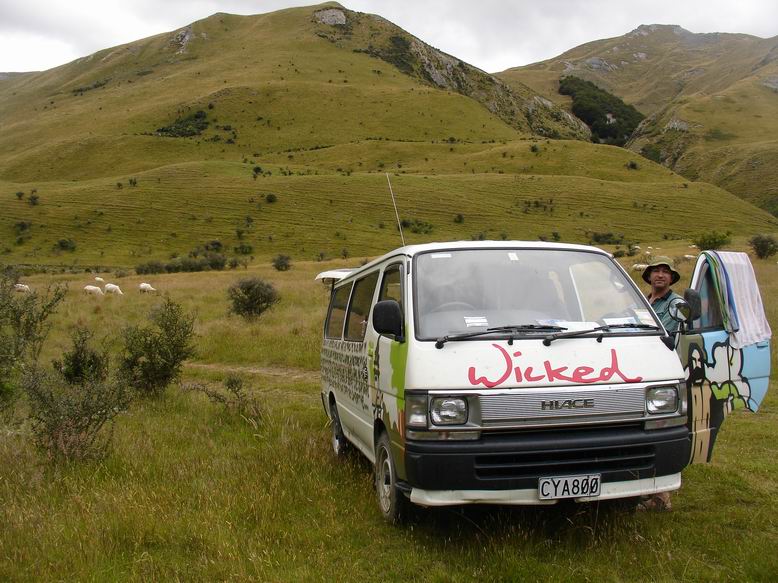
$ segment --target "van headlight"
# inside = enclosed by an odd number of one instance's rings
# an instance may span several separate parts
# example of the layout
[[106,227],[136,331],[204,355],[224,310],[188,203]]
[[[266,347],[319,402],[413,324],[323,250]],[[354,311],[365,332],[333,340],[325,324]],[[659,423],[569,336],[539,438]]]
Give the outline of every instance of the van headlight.
[[436,397],[431,400],[430,405],[430,414],[433,424],[438,425],[457,425],[466,424],[468,417],[468,408],[466,399],[455,397]]
[[655,387],[647,389],[646,394],[646,409],[649,414],[663,414],[675,412],[678,408],[678,391],[677,387],[669,386]]

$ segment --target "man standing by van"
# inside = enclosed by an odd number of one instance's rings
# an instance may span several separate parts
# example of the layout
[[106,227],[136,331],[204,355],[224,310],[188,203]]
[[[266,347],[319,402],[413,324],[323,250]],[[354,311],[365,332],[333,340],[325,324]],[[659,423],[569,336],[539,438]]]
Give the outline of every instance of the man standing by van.
[[[673,291],[670,287],[680,280],[680,274],[674,269],[672,260],[667,257],[657,257],[654,262],[647,266],[641,276],[651,287],[651,291],[647,297],[657,315],[668,332],[675,332],[678,328],[679,322],[670,316],[670,309],[673,304],[684,299]],[[638,505],[638,510],[647,510],[666,511],[671,509],[670,492],[661,492],[648,496],[642,497]]]
[[651,291],[648,295],[649,302],[668,332],[677,331],[679,323],[670,316],[670,307],[679,301],[683,301],[682,297],[672,291],[671,286],[678,282],[681,275],[674,269],[672,260],[667,257],[657,257],[654,262],[647,266],[642,275],[643,280],[651,286]]

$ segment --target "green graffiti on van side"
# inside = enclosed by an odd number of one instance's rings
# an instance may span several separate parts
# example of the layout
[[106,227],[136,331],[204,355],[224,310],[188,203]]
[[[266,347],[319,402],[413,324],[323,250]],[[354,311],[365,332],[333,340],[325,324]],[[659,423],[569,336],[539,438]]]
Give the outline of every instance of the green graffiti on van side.
[[405,379],[409,342],[391,342],[390,353],[390,362],[392,367],[391,376],[391,386],[397,393],[397,400],[404,400]]

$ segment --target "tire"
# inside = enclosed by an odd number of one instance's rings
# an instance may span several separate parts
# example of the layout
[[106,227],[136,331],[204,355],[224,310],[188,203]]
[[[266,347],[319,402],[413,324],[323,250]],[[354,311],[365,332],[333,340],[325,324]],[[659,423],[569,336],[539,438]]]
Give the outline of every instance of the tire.
[[338,412],[336,403],[333,401],[330,406],[331,422],[331,440],[334,456],[338,459],[343,459],[348,453],[349,447],[350,445],[343,431]]
[[382,432],[377,442],[376,449],[375,482],[379,508],[385,520],[393,525],[401,523],[407,511],[408,501],[406,497],[397,487],[397,479],[394,462],[392,457],[389,437],[386,432]]

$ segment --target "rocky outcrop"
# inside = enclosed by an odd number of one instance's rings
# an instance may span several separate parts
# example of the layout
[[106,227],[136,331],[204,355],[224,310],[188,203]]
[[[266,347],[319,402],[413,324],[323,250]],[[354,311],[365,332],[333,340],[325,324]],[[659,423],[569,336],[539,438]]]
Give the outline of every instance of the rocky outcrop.
[[455,57],[438,50],[410,35],[390,22],[378,16],[363,14],[337,8],[329,8],[314,12],[314,21],[320,25],[319,36],[343,47],[381,59],[393,65],[403,73],[417,78],[433,86],[461,94],[478,101],[492,113],[517,130],[558,138],[589,139],[590,133],[587,125],[547,100],[543,100],[527,87],[525,94],[520,94],[497,78]]

